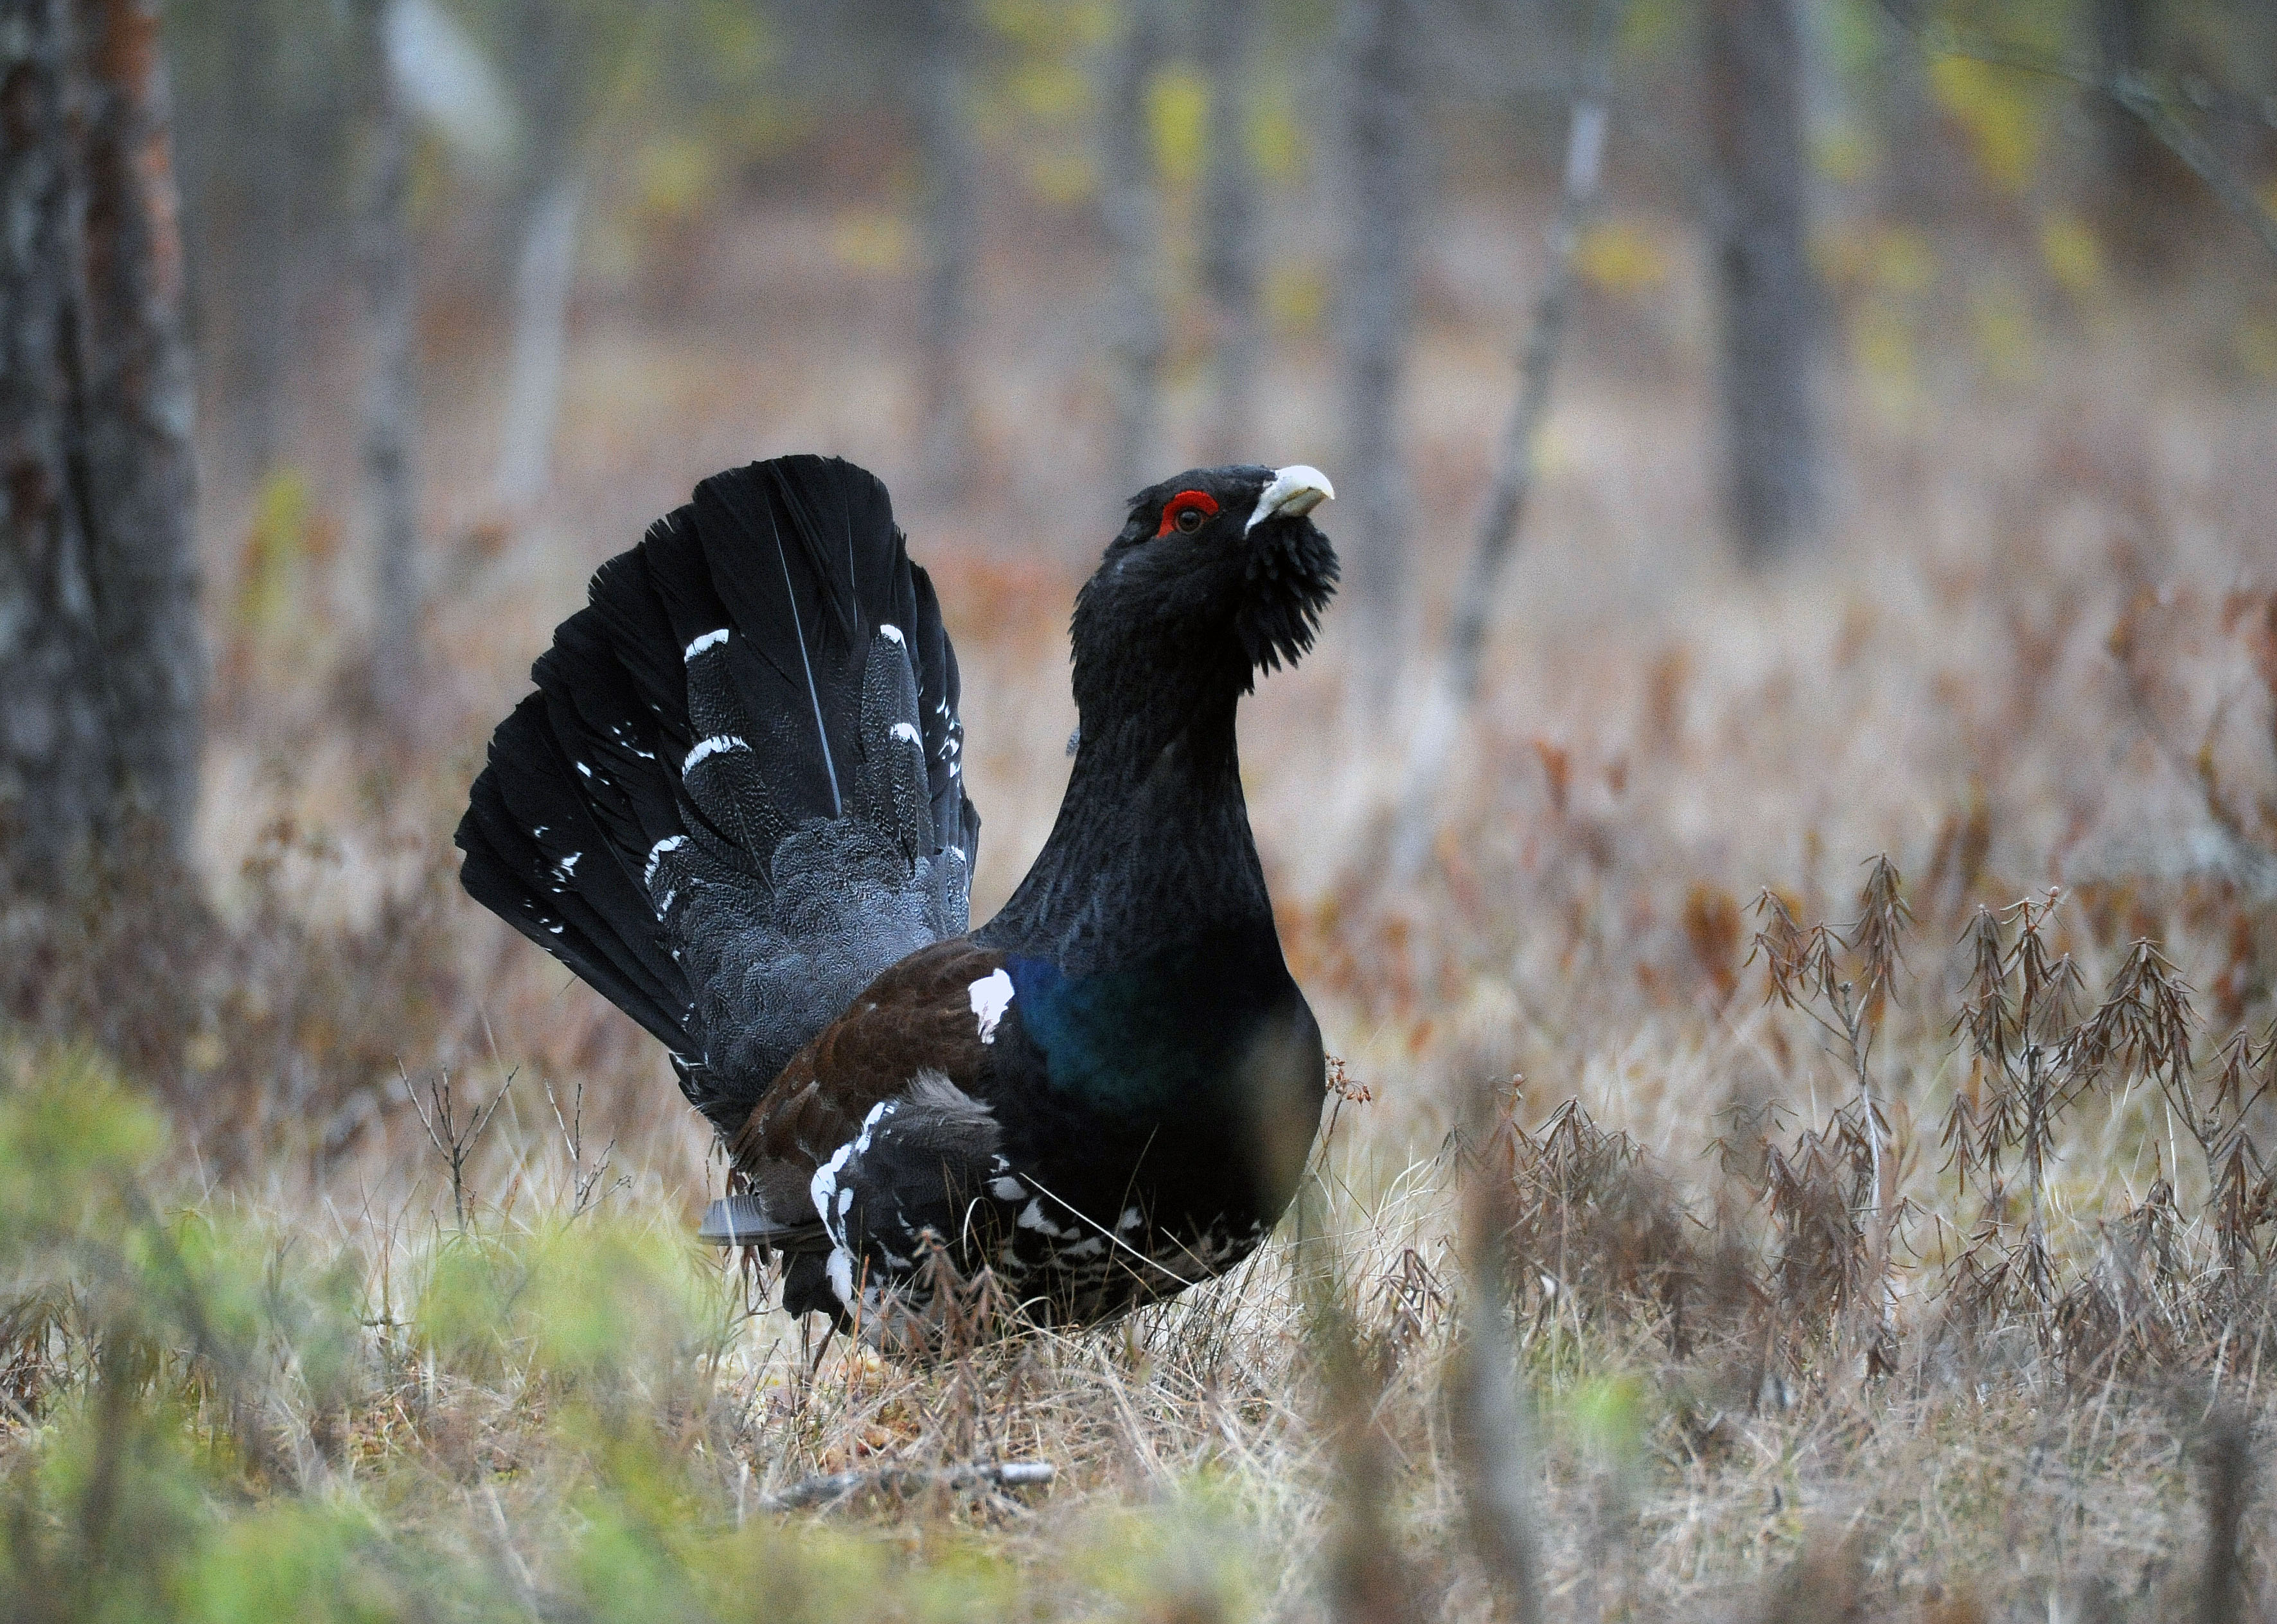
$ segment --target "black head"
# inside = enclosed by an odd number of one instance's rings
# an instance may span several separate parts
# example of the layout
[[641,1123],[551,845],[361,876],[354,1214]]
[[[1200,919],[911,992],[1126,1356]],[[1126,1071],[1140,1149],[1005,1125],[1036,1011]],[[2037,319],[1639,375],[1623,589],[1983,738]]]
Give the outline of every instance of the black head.
[[1308,515],[1334,494],[1326,478],[1311,467],[1234,466],[1188,471],[1133,497],[1128,521],[1078,599],[1073,630],[1078,697],[1102,679],[1119,685],[1129,677],[1244,692],[1253,687],[1256,672],[1294,663],[1309,649],[1339,573],[1334,549]]

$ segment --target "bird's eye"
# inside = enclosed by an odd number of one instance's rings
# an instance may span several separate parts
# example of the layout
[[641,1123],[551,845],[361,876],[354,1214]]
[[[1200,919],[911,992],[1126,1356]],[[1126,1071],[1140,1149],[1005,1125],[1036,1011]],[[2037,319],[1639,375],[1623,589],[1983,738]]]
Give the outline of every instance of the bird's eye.
[[1206,520],[1220,512],[1217,501],[1204,490],[1184,490],[1177,494],[1164,507],[1157,535],[1165,535],[1174,528],[1184,534],[1192,534],[1199,529]]

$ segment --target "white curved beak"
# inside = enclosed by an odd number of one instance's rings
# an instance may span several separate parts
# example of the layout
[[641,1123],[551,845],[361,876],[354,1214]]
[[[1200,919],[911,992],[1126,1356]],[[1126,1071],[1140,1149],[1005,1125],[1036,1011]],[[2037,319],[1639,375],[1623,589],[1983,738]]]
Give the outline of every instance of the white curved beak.
[[1245,528],[1245,534],[1266,519],[1283,514],[1300,518],[1335,496],[1333,488],[1327,477],[1317,469],[1307,465],[1294,465],[1280,469],[1259,497],[1254,510]]

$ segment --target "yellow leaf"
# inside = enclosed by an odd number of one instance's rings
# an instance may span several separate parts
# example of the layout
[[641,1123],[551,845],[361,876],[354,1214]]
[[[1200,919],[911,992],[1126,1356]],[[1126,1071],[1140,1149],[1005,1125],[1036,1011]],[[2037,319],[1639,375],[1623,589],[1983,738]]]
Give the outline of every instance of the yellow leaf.
[[1302,178],[1309,154],[1305,121],[1298,116],[1291,85],[1276,80],[1261,87],[1249,101],[1247,137],[1252,159],[1261,179],[1273,185],[1291,186]]
[[850,269],[877,274],[898,274],[914,262],[915,254],[913,238],[908,224],[897,215],[876,209],[855,209],[842,213],[834,225],[830,246],[834,258]]
[[2277,322],[2266,317],[2250,317],[2240,323],[2235,337],[2235,350],[2240,361],[2250,375],[2266,381],[2277,381]]
[[649,142],[639,150],[635,165],[637,189],[643,209],[652,215],[682,219],[696,214],[711,197],[716,184],[715,167],[707,146],[690,138]]
[[276,469],[263,480],[256,493],[253,521],[240,555],[235,617],[240,630],[263,634],[282,624],[291,608],[301,561],[311,551],[310,490],[306,475],[296,467]]
[[2021,192],[2030,180],[2042,146],[2045,108],[2021,74],[1968,58],[1944,56],[1932,63],[1930,76],[1938,102],[1969,137],[1972,151],[1989,178],[2008,190]]
[[2018,290],[2004,281],[1978,287],[1969,301],[1969,322],[1979,360],[1990,378],[2001,383],[2027,383],[2037,375],[2037,338],[2029,308]]
[[1316,331],[1325,316],[1328,302],[1328,280],[1321,267],[1314,264],[1282,264],[1268,269],[1263,291],[1266,313],[1276,328],[1289,334]]
[[2087,221],[2071,211],[2052,211],[2043,218],[2038,234],[2042,260],[2053,280],[2076,301],[2083,305],[2097,301],[2106,285],[2106,267],[2098,240]]
[[1208,87],[1198,71],[1181,65],[1158,73],[1148,87],[1147,105],[1148,123],[1157,171],[1173,185],[1189,185],[1200,174],[1207,138]]
[[1587,228],[1575,245],[1575,265],[1580,275],[1592,285],[1609,292],[1633,295],[1656,289],[1666,283],[1672,272],[1670,254],[1656,236],[1642,226],[1629,222],[1610,221]]
[[1097,191],[1097,171],[1088,154],[1078,150],[1040,153],[1028,159],[1025,173],[1030,191],[1041,201],[1063,208],[1088,201]]

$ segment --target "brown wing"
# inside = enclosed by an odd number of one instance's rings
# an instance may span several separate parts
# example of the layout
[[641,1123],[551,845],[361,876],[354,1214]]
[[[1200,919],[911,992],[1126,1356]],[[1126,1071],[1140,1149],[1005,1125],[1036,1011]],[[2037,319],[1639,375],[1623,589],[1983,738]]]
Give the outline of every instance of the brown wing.
[[729,1146],[729,1157],[773,1222],[780,1224],[814,1218],[806,1190],[816,1168],[857,1134],[866,1113],[879,1102],[905,1090],[924,1070],[936,1073],[969,1089],[985,1068],[992,1052],[980,1040],[970,988],[1003,965],[1004,954],[957,937],[920,950],[892,966],[864,989],[847,1011],[795,1055],[762,1097]]

